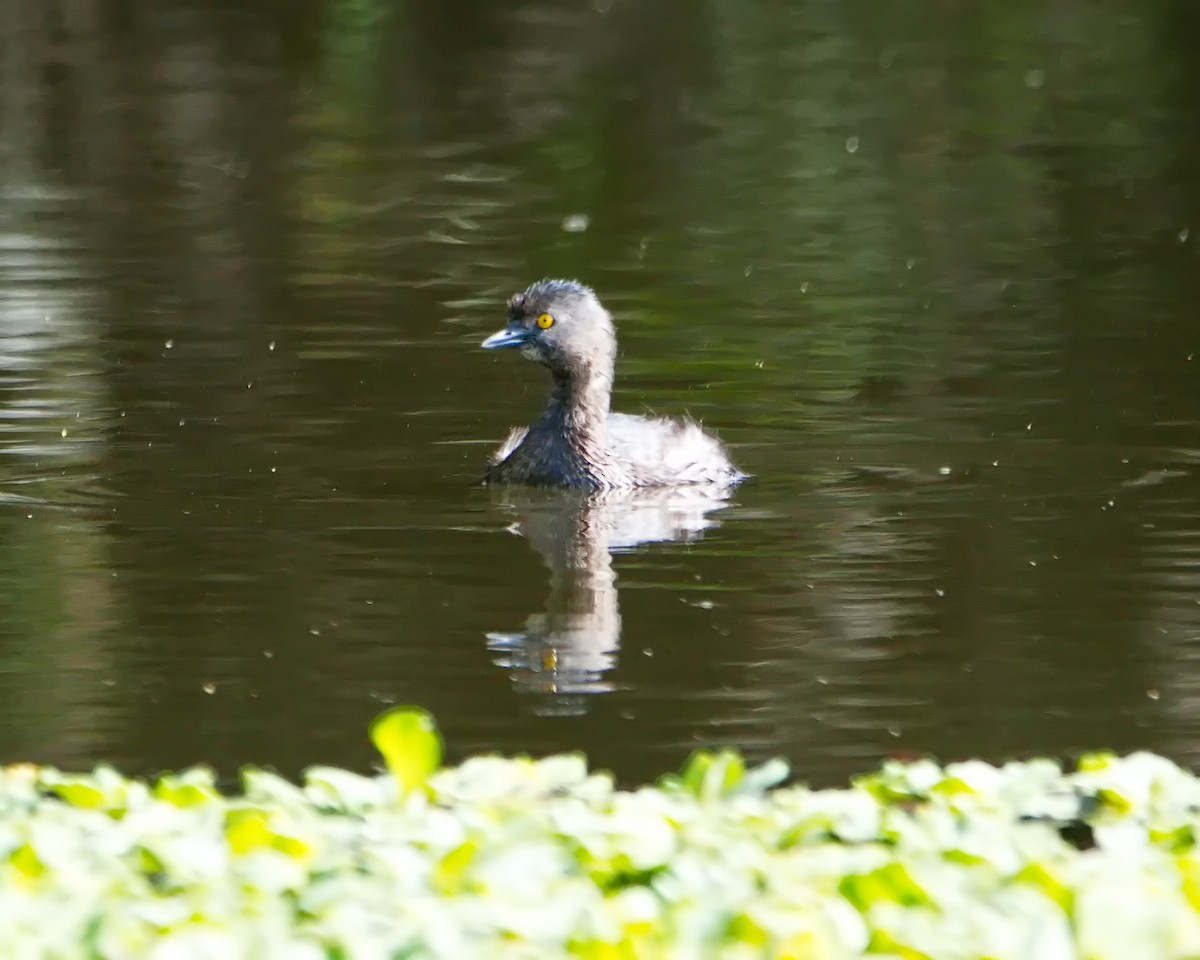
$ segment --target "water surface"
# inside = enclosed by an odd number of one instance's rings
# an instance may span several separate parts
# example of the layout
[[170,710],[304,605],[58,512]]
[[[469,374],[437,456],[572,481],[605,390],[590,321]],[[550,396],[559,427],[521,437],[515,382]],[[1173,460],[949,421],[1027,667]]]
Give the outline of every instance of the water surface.
[[[1142,746],[1200,764],[1200,325],[1196,322],[1200,196],[1194,20],[1187,5],[906,5],[901,16],[865,4],[561,3],[299,2],[273,12],[236,4],[9,3],[0,31],[0,679],[0,757],[84,767],[104,759],[138,774],[204,760],[231,774],[241,764],[371,763],[364,727],[386,703],[419,703],[436,712],[452,752],[582,750],[629,781],[649,778],[703,744],[788,756],[801,778],[832,783],[894,754],[1003,757]],[[547,385],[534,365],[476,349],[503,321],[503,299],[541,275],[575,276],[595,286],[616,316],[622,348],[616,402],[625,411],[687,412],[719,431],[752,479],[725,502],[600,503],[477,486],[489,447],[537,413]]]

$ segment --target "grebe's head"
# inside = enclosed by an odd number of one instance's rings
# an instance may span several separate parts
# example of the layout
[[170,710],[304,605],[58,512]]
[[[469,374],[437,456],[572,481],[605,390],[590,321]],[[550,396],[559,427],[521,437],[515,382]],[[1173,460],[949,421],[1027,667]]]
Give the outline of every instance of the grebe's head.
[[518,348],[524,356],[548,366],[556,375],[577,376],[597,369],[610,371],[615,358],[615,333],[611,317],[590,288],[572,280],[546,279],[537,282],[510,298],[507,305],[508,323],[504,329],[487,338],[481,345],[486,349]]

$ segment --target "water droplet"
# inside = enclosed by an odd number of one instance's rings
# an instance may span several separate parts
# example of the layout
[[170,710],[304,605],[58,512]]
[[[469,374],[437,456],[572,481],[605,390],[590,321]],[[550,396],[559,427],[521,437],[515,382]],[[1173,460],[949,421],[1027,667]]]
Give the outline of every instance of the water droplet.
[[66,438],[68,434],[67,428],[63,428],[60,433],[60,434],[62,438]]
[[800,290],[802,294],[807,293],[809,285],[807,281],[801,283]]
[[941,588],[935,588],[935,594],[940,598],[945,596],[945,591]]
[[1180,243],[1186,243],[1189,237],[1189,230],[1186,226],[1179,231],[1178,237]]
[[846,139],[845,147],[848,153],[852,154],[856,153],[859,147],[859,138],[856,136],[852,136]]
[[215,693],[216,689],[216,684],[212,682],[208,682],[203,685],[203,689],[205,693],[211,695]]
[[1025,84],[1030,89],[1041,89],[1045,81],[1045,72],[1037,68],[1029,70],[1025,76]]
[[945,476],[949,476],[953,470],[948,466],[941,466],[938,471],[940,475]]
[[586,214],[579,213],[565,216],[562,221],[561,227],[564,232],[573,233],[581,233],[586,231],[590,225],[590,219]]
[[173,339],[168,339],[164,344],[165,349],[172,349],[174,345]]
[[276,348],[276,341],[270,341],[268,345],[269,351],[274,351]]
[[1146,692],[1147,697],[1152,700],[1156,701],[1160,699],[1161,693],[1156,689],[1148,689]]

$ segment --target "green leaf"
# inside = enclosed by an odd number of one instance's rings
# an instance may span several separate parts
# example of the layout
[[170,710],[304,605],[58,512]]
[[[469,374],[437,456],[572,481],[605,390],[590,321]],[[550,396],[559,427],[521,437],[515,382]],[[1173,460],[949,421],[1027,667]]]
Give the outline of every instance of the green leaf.
[[100,763],[90,775],[66,774],[48,768],[43,771],[40,777],[42,788],[73,807],[90,810],[102,810],[119,819],[124,813],[132,781],[126,781],[114,768]]
[[870,943],[867,950],[868,954],[885,954],[898,960],[931,960],[928,954],[923,953],[899,942],[885,931],[878,930],[873,932]]
[[1175,857],[1175,864],[1180,876],[1180,890],[1193,910],[1200,912],[1200,865],[1193,857],[1185,856]]
[[17,872],[21,876],[26,879],[34,879],[41,876],[45,872],[45,868],[40,859],[30,845],[25,843],[10,854],[8,862]]
[[180,776],[164,775],[155,784],[151,793],[156,799],[182,809],[197,806],[217,800],[219,796],[215,788],[209,783],[192,782]]
[[738,944],[764,950],[770,946],[770,936],[760,925],[743,912],[732,918],[725,935]]
[[686,761],[681,773],[681,784],[686,791],[701,800],[713,800],[735,792],[741,786],[746,774],[745,762],[739,754],[730,750],[722,750],[716,753],[705,750],[697,750]]
[[433,867],[432,880],[436,889],[446,896],[460,893],[465,889],[468,873],[479,852],[479,844],[475,841],[468,841],[451,850]]
[[1091,773],[1104,771],[1110,769],[1118,759],[1116,755],[1109,751],[1097,751],[1083,754],[1079,757],[1076,763],[1076,769],[1082,773]]
[[1121,815],[1127,814],[1134,809],[1133,801],[1114,790],[1102,788],[1096,792],[1096,798],[1100,803]]
[[973,795],[977,792],[968,784],[960,778],[949,776],[933,786],[930,791],[931,794],[947,797],[954,797],[966,795]]
[[403,796],[425,785],[429,778],[441,765],[443,752],[441,739],[432,716],[426,711],[416,707],[405,706],[390,709],[376,718],[369,728],[370,739],[383,758],[387,769],[396,780]]
[[266,813],[258,810],[246,809],[230,811],[227,815],[225,831],[227,841],[232,852],[239,855],[243,855],[255,849],[261,848],[269,845],[272,839],[272,834]]
[[1029,863],[1012,879],[1017,883],[1022,883],[1037,888],[1053,901],[1069,916],[1073,913],[1074,903],[1074,897],[1071,890],[1056,876],[1043,865],[1036,863]]
[[64,782],[50,787],[51,791],[66,803],[76,808],[97,810],[102,809],[106,806],[106,798],[100,790],[87,784],[79,782]]
[[1183,853],[1195,847],[1196,839],[1193,827],[1189,824],[1184,824],[1172,829],[1165,829],[1161,830],[1150,828],[1148,832],[1148,838],[1150,842],[1167,850],[1172,853]]
[[867,874],[847,876],[840,883],[839,892],[861,912],[866,912],[876,902],[888,902],[907,907],[927,905],[930,901],[926,892],[914,882],[905,867],[893,861]]

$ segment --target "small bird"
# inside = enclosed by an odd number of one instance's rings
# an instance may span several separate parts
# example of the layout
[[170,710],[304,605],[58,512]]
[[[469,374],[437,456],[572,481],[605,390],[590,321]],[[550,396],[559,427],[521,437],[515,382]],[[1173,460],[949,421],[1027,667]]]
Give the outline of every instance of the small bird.
[[591,490],[613,490],[698,484],[728,487],[747,477],[731,461],[719,441],[692,420],[634,416],[609,412],[617,347],[613,320],[591,289],[573,280],[543,279],[510,298],[507,305],[508,325],[481,343],[484,349],[514,348],[549,369],[554,383],[546,410],[529,428],[515,428],[493,456],[485,478],[489,483],[512,483]]

